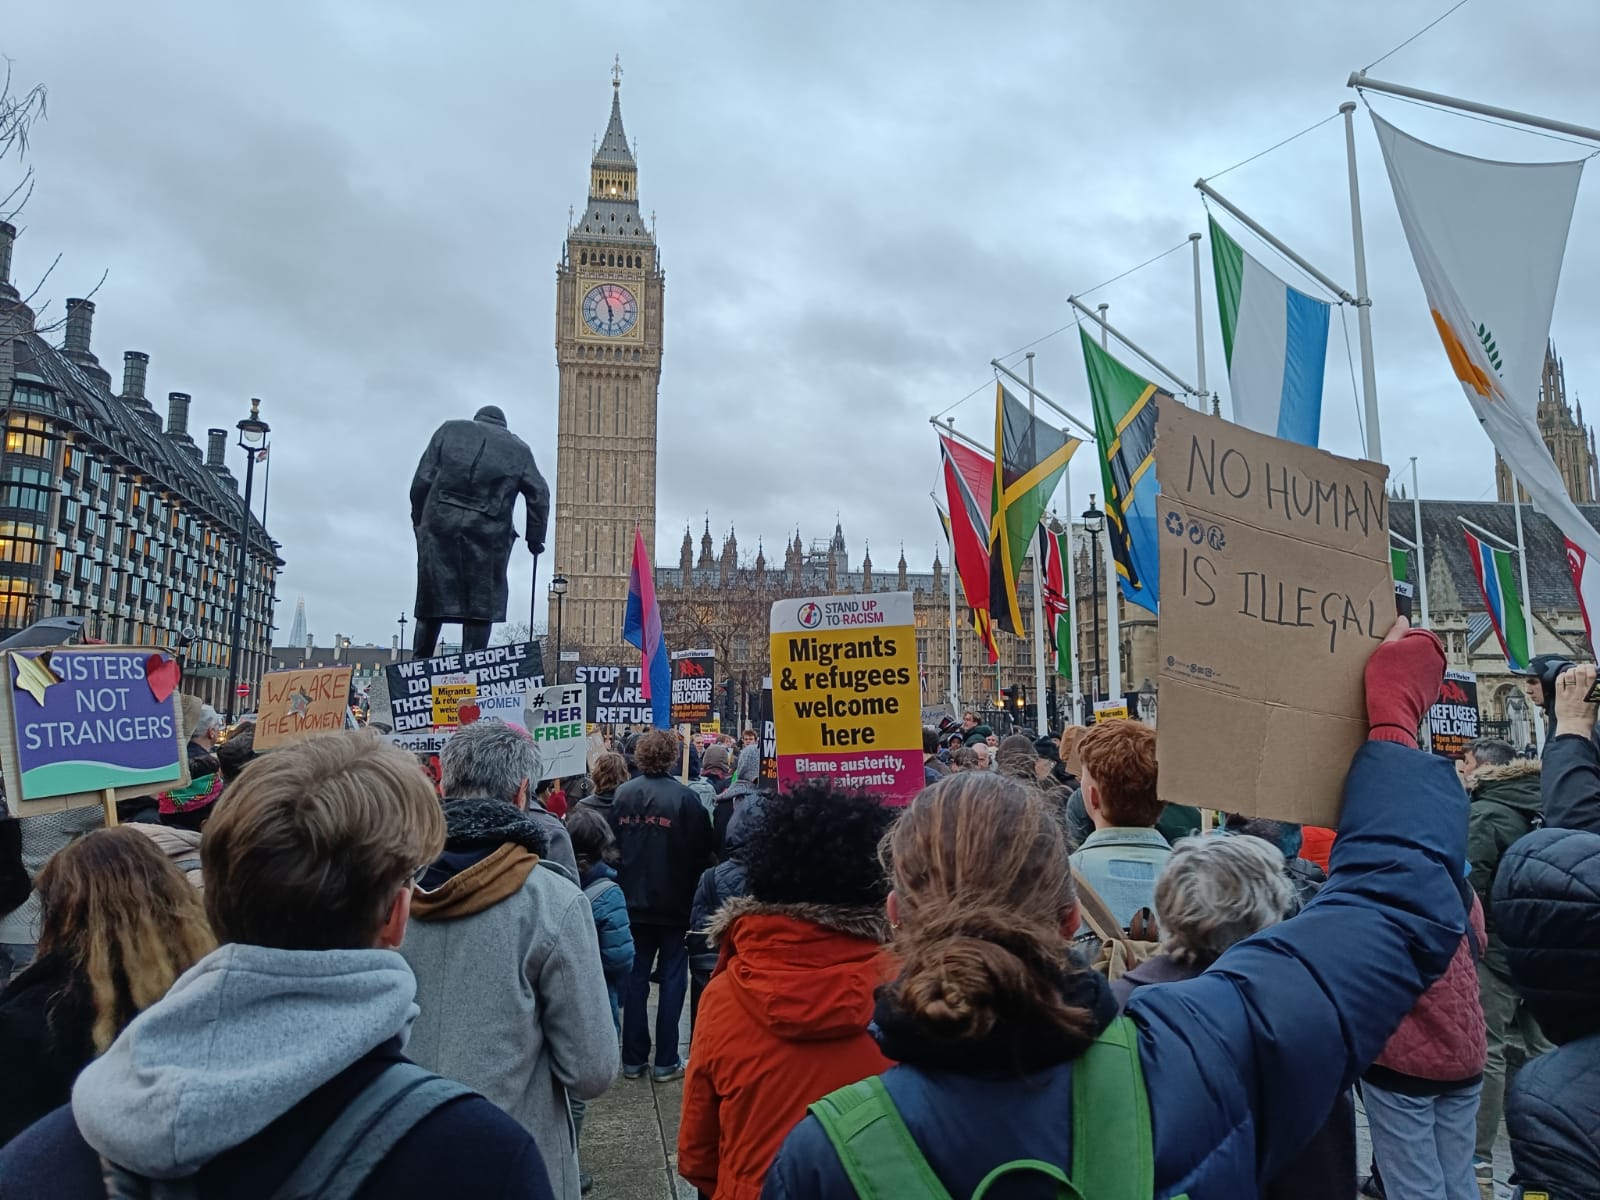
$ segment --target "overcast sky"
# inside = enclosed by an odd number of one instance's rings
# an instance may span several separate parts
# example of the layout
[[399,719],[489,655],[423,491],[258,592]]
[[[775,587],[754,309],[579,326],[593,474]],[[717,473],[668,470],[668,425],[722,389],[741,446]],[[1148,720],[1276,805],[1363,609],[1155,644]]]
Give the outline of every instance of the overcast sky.
[[[583,206],[592,141],[608,118],[612,55],[622,54],[624,124],[638,145],[642,209],[655,212],[667,278],[656,554],[673,566],[686,521],[780,557],[785,537],[826,538],[841,511],[854,562],[869,539],[880,571],[904,548],[914,569],[926,569],[941,538],[928,497],[938,460],[927,417],[957,402],[958,428],[989,440],[993,419],[990,361],[1072,322],[1067,299],[1181,242],[1205,220],[1193,185],[1337,110],[1349,71],[1376,59],[1448,7],[1448,2],[1039,4],[887,3],[621,3],[597,7],[474,0],[448,8],[405,0],[288,0],[272,6],[80,0],[14,7],[0,36],[20,83],[49,86],[49,119],[33,135],[37,181],[14,271],[27,284],[60,252],[47,319],[110,270],[96,303],[95,350],[116,378],[125,348],[150,353],[150,393],[192,392],[191,430],[237,422],[255,395],[274,430],[269,525],[289,563],[279,586],[281,638],[303,593],[313,633],[387,642],[415,589],[406,492],[415,461],[437,422],[498,403],[555,485],[554,275],[571,205]],[[1357,121],[1385,456],[1394,469],[1419,455],[1424,496],[1478,499],[1492,494],[1492,457],[1432,332],[1365,110]],[[1375,76],[1600,125],[1600,7],[1587,0],[1521,6],[1475,0],[1373,71]],[[1354,288],[1343,131],[1338,120],[1217,180],[1219,188],[1346,286]],[[1115,323],[1188,378],[1196,366],[1188,247],[1096,293]],[[1591,180],[1580,195],[1554,327],[1571,390],[1600,399],[1600,199]],[[1522,159],[1582,157],[1580,148],[1374,96],[1373,106],[1409,131],[1471,153]],[[1358,454],[1357,401],[1337,312],[1329,346],[1322,445]],[[1075,330],[1036,345],[1038,387],[1087,419],[1090,405]],[[1226,388],[1208,256],[1205,260],[1209,384]],[[1074,511],[1099,483],[1084,455],[1074,476]],[[512,597],[528,594],[526,556],[513,559]],[[1246,250],[1278,263],[1246,234]]]

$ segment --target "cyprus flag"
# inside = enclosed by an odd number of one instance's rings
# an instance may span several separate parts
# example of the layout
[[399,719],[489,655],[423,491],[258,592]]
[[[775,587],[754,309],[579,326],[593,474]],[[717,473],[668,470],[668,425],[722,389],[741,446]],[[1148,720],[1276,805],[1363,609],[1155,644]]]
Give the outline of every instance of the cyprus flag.
[[1486,433],[1536,505],[1562,532],[1574,581],[1592,637],[1591,614],[1600,615],[1600,536],[1573,504],[1538,429],[1536,417],[1539,384],[1562,262],[1583,162],[1515,163],[1479,159],[1444,150],[1405,134],[1374,114],[1373,118],[1403,226],[1436,327],[1453,370]]

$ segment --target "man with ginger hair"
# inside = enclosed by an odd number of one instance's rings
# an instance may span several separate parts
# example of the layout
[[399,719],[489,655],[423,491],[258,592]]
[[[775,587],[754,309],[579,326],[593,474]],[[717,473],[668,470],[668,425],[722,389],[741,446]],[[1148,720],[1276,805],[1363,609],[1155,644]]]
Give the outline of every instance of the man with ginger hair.
[[1070,858],[1074,871],[1098,894],[1124,928],[1140,908],[1153,907],[1155,883],[1172,851],[1165,838],[1155,827],[1165,807],[1158,796],[1155,731],[1139,723],[1123,720],[1098,724],[1083,736],[1078,748],[1082,797],[1094,830]]

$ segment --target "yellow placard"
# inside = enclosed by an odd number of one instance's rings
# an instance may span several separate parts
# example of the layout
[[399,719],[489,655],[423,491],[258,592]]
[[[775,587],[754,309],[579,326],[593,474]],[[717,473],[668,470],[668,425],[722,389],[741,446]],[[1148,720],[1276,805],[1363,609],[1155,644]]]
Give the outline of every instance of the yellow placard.
[[464,703],[468,703],[476,699],[477,691],[476,685],[472,683],[436,684],[432,689],[432,702],[433,722],[435,726],[453,726],[459,723],[458,709]]

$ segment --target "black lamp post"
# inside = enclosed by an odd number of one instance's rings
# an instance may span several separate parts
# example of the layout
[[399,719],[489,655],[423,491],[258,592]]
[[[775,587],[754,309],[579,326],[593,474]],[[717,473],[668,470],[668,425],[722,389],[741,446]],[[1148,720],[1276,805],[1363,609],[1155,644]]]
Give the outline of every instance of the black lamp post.
[[560,684],[562,675],[561,644],[562,617],[564,606],[564,597],[568,589],[568,581],[564,576],[557,574],[551,580],[549,595],[555,602],[555,683]]
[[399,632],[399,653],[406,654],[405,627],[409,623],[403,610],[398,620]]
[[1092,609],[1094,617],[1094,652],[1095,672],[1092,690],[1092,698],[1097,701],[1100,696],[1100,683],[1102,671],[1100,609],[1100,547],[1105,515],[1095,504],[1095,495],[1091,492],[1091,505],[1082,515],[1083,526],[1092,539]]
[[237,693],[242,634],[242,620],[247,588],[245,572],[246,552],[249,539],[254,466],[259,453],[266,449],[269,426],[259,418],[260,399],[252,399],[250,415],[236,424],[239,434],[237,445],[246,452],[246,477],[240,531],[234,571],[234,600],[231,620],[229,670],[226,703],[230,721],[237,710]]

